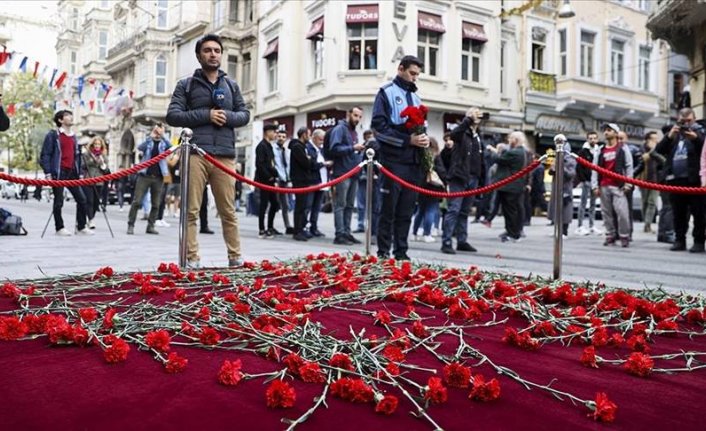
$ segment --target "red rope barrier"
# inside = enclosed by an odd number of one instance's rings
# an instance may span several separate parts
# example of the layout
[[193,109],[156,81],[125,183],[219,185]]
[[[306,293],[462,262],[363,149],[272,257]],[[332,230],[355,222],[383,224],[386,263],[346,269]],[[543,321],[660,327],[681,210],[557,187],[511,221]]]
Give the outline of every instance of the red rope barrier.
[[0,179],[4,179],[14,183],[39,186],[64,187],[75,187],[92,185],[121,178],[138,172],[143,169],[152,166],[170,155],[176,147],[174,147],[144,162],[135,165],[129,168],[105,175],[97,177],[80,179],[68,180],[31,179],[18,177],[0,172]]
[[267,191],[278,193],[284,193],[301,194],[313,192],[328,187],[333,186],[359,173],[362,168],[362,164],[357,166],[350,171],[335,179],[325,183],[306,187],[296,188],[288,188],[278,187],[260,183],[250,179],[229,168],[209,154],[200,151],[201,155],[219,169],[242,182]]
[[635,185],[644,188],[679,194],[706,194],[706,188],[700,187],[690,187],[665,185],[628,177],[619,174],[594,164],[583,158],[573,153],[571,154],[576,158],[578,163],[586,167],[594,170],[601,174],[614,179]]
[[474,189],[457,192],[440,192],[423,188],[410,183],[402,179],[394,174],[382,165],[379,166],[382,173],[401,185],[418,193],[439,198],[451,198],[472,196],[484,194],[506,185],[528,174],[542,162],[539,160],[535,160],[529,165],[512,175],[506,178],[486,186]]

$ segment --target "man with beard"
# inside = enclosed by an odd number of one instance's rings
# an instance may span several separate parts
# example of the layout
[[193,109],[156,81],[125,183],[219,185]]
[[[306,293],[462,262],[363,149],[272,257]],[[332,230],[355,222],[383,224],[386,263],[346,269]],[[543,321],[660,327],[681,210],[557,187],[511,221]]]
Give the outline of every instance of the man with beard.
[[[421,167],[422,150],[430,146],[430,140],[426,133],[416,134],[404,127],[407,118],[399,115],[407,106],[421,106],[421,98],[416,94],[417,88],[415,83],[421,72],[423,64],[416,56],[403,56],[397,70],[397,76],[390,82],[381,87],[375,99],[371,124],[380,148],[380,159],[383,165],[394,174],[411,183],[420,185],[423,175]],[[378,258],[388,258],[391,247],[396,260],[410,260],[407,255],[410,224],[416,201],[417,193],[401,186],[388,177],[383,177],[380,191],[382,206],[378,230]]]
[[[195,48],[196,56],[201,66],[191,77],[179,81],[172,96],[166,118],[168,124],[175,127],[190,127],[193,131],[192,142],[230,168],[235,169],[235,128],[244,126],[249,122],[250,114],[246,107],[238,85],[233,81],[220,69],[223,46],[219,35],[208,34],[197,41]],[[198,155],[192,154],[190,158],[188,204],[187,251],[187,266],[192,267],[200,267],[200,260],[196,226],[206,183],[210,184],[221,220],[224,238],[227,248],[228,262],[229,266],[238,266],[242,264],[238,223],[235,211],[235,184],[234,179]]]
[[[334,179],[343,175],[353,169],[361,160],[360,152],[365,149],[365,145],[359,142],[355,130],[361,120],[363,112],[361,108],[357,106],[348,110],[346,119],[341,121],[330,131],[330,142],[327,154],[333,161],[332,175]],[[354,209],[358,182],[356,178],[349,178],[334,186],[334,199],[333,204],[335,232],[334,244],[349,245],[362,243],[351,235],[351,220]]]

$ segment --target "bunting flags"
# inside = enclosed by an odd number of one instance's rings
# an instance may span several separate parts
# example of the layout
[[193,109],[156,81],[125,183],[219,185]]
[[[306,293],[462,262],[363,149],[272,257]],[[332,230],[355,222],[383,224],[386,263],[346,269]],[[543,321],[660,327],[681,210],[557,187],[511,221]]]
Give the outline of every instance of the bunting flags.
[[34,64],[35,64],[34,67],[33,78],[35,78],[36,79],[38,71],[39,66],[39,62],[35,61]]
[[51,77],[49,83],[49,87],[51,88],[53,86],[54,80],[58,71],[57,69],[54,69]]
[[64,71],[57,80],[55,85],[57,89],[60,89],[63,84],[64,81],[67,76],[67,72]]
[[26,67],[28,58],[26,55],[22,60],[20,64],[19,69],[20,70],[24,73],[26,73]]

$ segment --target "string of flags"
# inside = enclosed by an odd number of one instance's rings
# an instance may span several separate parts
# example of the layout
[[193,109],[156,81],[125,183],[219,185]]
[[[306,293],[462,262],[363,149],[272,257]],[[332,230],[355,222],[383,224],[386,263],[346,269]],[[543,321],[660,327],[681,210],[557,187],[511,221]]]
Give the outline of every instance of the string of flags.
[[[118,115],[121,108],[130,105],[134,95],[134,91],[123,88],[114,88],[110,83],[83,76],[69,75],[68,71],[62,71],[56,68],[51,68],[47,65],[43,65],[38,61],[30,61],[29,57],[16,51],[8,52],[5,45],[0,53],[0,68],[4,66],[7,71],[15,71],[23,73],[31,73],[36,81],[48,83],[49,88],[56,91],[56,99],[53,103],[53,109],[74,109],[78,107],[86,107],[93,113],[99,108],[98,103],[101,103],[104,115]],[[6,113],[10,116],[15,115],[18,109],[26,109],[42,107],[46,107],[43,102],[32,101],[5,104]],[[19,60],[19,66],[15,66]]]

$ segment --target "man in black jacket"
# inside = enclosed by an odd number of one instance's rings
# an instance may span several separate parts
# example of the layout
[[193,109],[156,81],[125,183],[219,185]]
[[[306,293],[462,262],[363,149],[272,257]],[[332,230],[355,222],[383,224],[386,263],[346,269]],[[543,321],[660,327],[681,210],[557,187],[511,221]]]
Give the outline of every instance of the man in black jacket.
[[[289,143],[290,157],[290,177],[293,187],[298,188],[309,186],[313,184],[312,178],[313,172],[312,168],[316,163],[307,152],[306,144],[309,139],[309,130],[305,127],[301,127],[297,132],[297,138],[291,139]],[[306,223],[306,208],[309,197],[309,193],[301,193],[295,195],[294,226],[293,239],[300,241],[306,241],[310,238],[304,230]]]
[[[451,152],[446,176],[449,192],[455,192],[469,190],[476,188],[484,176],[483,147],[479,133],[479,127],[481,120],[481,111],[476,107],[472,107],[467,111],[465,119],[451,132],[451,138],[454,142],[453,148],[444,150]],[[468,216],[474,200],[472,196],[467,197],[449,198],[446,214],[444,218],[441,251],[447,254],[456,254],[451,243],[454,236],[457,240],[457,250],[462,251],[474,252],[477,250],[467,242]]]
[[[230,80],[220,68],[223,46],[219,36],[210,34],[198,40],[195,47],[196,56],[201,66],[192,76],[178,82],[172,96],[166,118],[168,124],[177,127],[187,127],[193,130],[192,142],[230,168],[235,169],[235,128],[244,126],[249,122],[250,114],[246,107],[238,86],[234,81]],[[187,250],[187,265],[191,267],[200,267],[200,260],[196,226],[204,190],[207,183],[211,184],[218,212],[221,218],[224,238],[227,248],[229,266],[238,266],[242,264],[239,232],[234,202],[235,188],[234,179],[195,153],[190,159],[188,205]]]
[[[278,178],[278,174],[275,164],[275,157],[273,147],[276,138],[277,126],[273,124],[266,124],[263,128],[263,138],[256,148],[255,169],[255,181],[260,183],[274,186]],[[260,188],[259,211],[258,215],[259,229],[259,238],[269,239],[274,237],[274,218],[279,208],[279,204],[277,194]],[[265,215],[268,214],[267,221],[267,230],[265,227]]]
[[[704,142],[704,129],[695,120],[695,114],[691,108],[684,108],[679,111],[678,121],[657,145],[655,151],[660,154],[666,156],[665,169],[665,180],[666,184],[678,186],[700,187],[700,157]],[[694,242],[689,251],[693,253],[701,253],[705,251],[704,246],[706,225],[703,195],[677,194],[672,192],[671,197],[675,234],[675,241],[670,250],[675,251],[681,251],[686,250],[686,235],[689,225],[689,214],[693,215],[694,225],[692,233]]]

